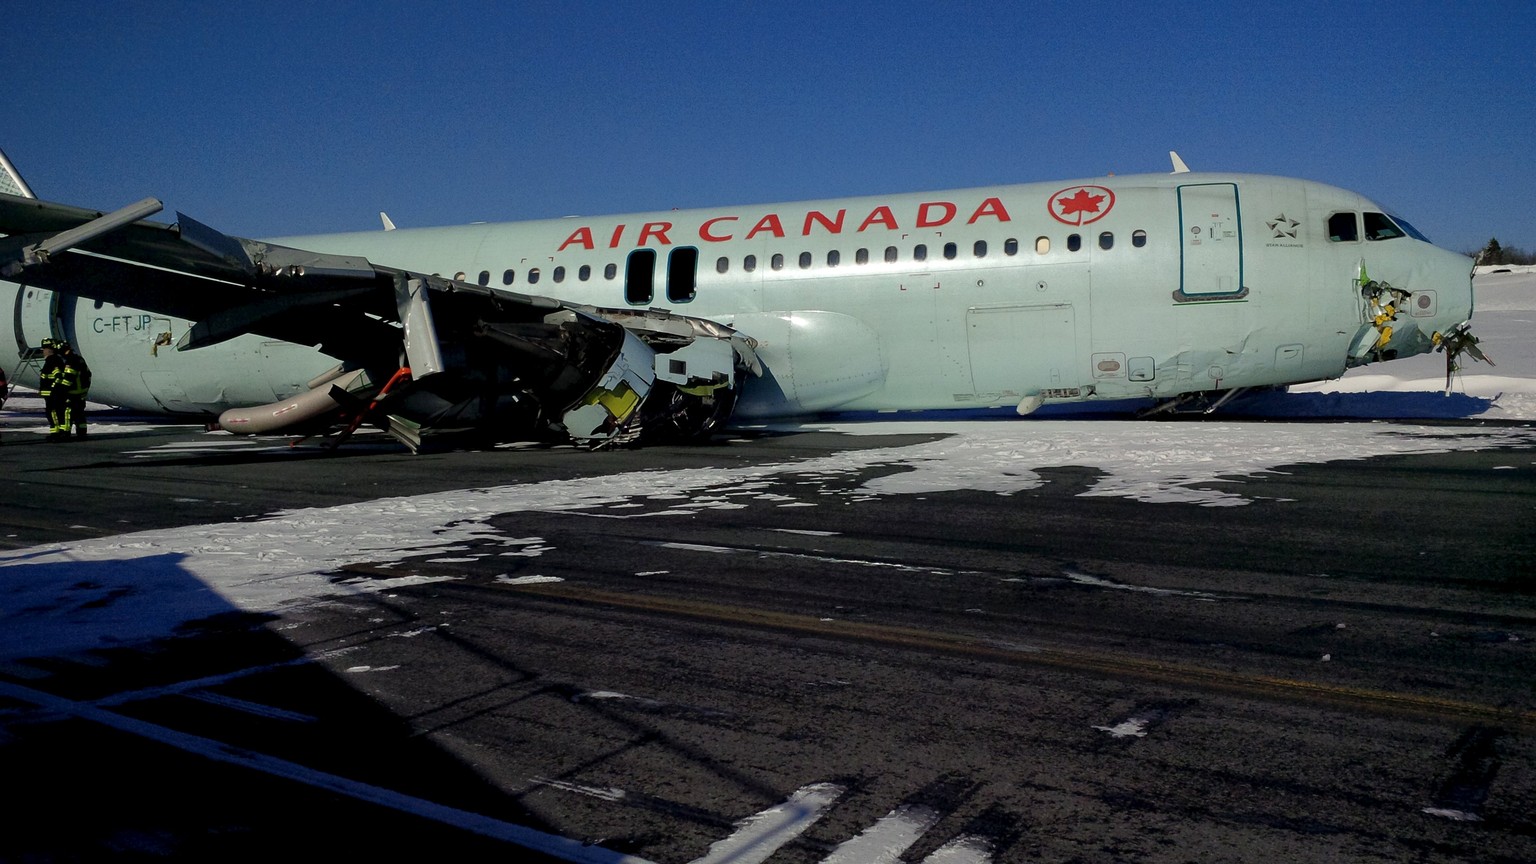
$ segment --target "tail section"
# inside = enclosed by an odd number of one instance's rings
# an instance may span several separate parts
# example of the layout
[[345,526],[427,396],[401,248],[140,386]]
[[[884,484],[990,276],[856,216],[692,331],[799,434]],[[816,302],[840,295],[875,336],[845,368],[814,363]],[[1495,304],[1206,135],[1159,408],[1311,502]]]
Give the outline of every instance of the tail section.
[[32,192],[3,151],[0,151],[0,193],[8,194],[28,198],[37,198]]
[[[23,293],[18,286],[5,283],[0,289],[0,296],[4,302],[5,315],[0,320],[0,345],[16,344],[18,359],[13,367],[7,352],[0,361],[5,366],[0,366],[0,403],[4,403],[8,385],[4,384],[8,370],[12,385],[17,383],[26,361],[32,357],[34,349],[30,348],[23,333],[22,318]],[[27,198],[36,198],[4,152],[0,150],[0,193]],[[31,386],[37,386],[38,382],[33,368],[33,374],[27,383]]]

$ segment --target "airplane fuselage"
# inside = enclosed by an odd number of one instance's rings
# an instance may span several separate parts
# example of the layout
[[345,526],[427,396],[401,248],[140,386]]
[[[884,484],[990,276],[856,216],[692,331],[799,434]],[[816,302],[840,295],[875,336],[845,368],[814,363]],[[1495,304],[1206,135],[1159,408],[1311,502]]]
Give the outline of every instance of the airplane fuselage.
[[[273,241],[316,251],[360,255],[378,264],[608,308],[660,308],[728,324],[758,341],[765,375],[745,382],[736,417],[757,418],[835,411],[952,409],[1170,396],[1335,378],[1351,364],[1430,351],[1432,334],[1445,332],[1471,315],[1470,260],[1425,242],[1407,225],[1356,193],[1306,181],[1256,175],[1188,173],[1120,177],[780,204],[286,238]],[[189,352],[171,348],[192,323],[24,286],[0,326],[3,343],[34,347],[47,334],[70,339],[96,369],[92,399],[143,409],[202,415],[289,397],[336,361],[311,348],[249,336]],[[1390,337],[1361,348],[1370,321],[1362,310],[1361,263],[1371,279],[1413,292]]]

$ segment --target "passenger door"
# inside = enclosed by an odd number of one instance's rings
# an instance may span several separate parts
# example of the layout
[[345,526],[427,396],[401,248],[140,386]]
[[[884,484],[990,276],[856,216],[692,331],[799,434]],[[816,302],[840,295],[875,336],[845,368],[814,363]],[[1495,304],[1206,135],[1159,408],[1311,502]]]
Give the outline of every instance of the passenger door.
[[1181,234],[1181,285],[1175,296],[1179,301],[1233,299],[1247,296],[1243,283],[1243,257],[1238,188],[1232,183],[1182,185],[1178,188]]

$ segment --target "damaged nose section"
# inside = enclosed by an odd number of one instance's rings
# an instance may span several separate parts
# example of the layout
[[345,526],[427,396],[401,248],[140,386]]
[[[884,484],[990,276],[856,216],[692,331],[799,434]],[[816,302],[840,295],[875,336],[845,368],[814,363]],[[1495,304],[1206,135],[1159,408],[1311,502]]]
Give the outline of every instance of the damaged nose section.
[[1389,282],[1370,280],[1362,261],[1358,279],[1361,301],[1361,325],[1351,344],[1349,365],[1353,366],[1425,352],[1433,347],[1433,341],[1423,333],[1412,319],[1403,320],[1403,313],[1413,298],[1412,292],[1392,286]]
[[[1360,263],[1356,282],[1360,298],[1360,324],[1347,355],[1350,367],[1437,351],[1446,351],[1448,360],[1448,377],[1454,370],[1455,360],[1465,352],[1480,360],[1487,360],[1476,347],[1477,339],[1470,334],[1470,279],[1464,298],[1459,291],[1426,289],[1415,291],[1370,278],[1363,258]],[[1455,285],[1455,280],[1426,280],[1434,284]]]
[[[1461,368],[1460,362],[1463,355],[1494,365],[1478,346],[1479,340],[1469,331],[1472,309],[1471,274],[1467,274],[1466,291],[1408,290],[1369,278],[1363,258],[1359,265],[1357,281],[1361,300],[1361,323],[1349,350],[1348,366],[1355,366],[1433,351],[1442,352],[1446,355],[1446,393],[1450,394],[1454,377]],[[1448,272],[1452,260],[1447,255],[1446,260],[1432,262],[1439,267],[1425,281],[1435,285],[1456,286],[1460,275]]]

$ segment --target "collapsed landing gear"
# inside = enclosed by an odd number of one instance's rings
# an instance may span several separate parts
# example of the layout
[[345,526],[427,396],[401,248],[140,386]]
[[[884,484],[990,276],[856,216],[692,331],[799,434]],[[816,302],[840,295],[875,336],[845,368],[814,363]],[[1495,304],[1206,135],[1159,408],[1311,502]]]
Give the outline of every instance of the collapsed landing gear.
[[665,443],[697,443],[707,440],[730,415],[735,404],[736,386],[725,386],[694,392],[668,384],[659,383],[642,408],[642,427],[639,440],[642,444]]
[[1136,416],[1140,419],[1162,415],[1181,414],[1212,414],[1238,396],[1251,392],[1271,388],[1259,388],[1241,387],[1224,390],[1203,391],[1181,394],[1140,412]]
[[717,387],[696,392],[664,382],[657,382],[639,409],[609,438],[593,441],[588,445],[592,450],[663,444],[690,444],[706,442],[731,414],[735,404],[736,390],[734,386]]

